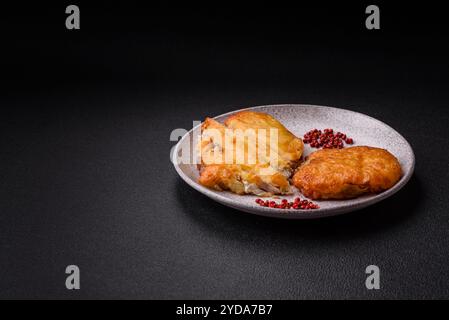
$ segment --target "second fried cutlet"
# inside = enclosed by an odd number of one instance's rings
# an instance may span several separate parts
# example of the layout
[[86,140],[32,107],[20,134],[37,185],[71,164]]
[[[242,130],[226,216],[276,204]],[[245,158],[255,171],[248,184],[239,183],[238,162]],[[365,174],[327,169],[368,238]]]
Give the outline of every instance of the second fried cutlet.
[[392,187],[400,178],[402,174],[401,167],[398,161],[391,153],[386,150],[378,148],[363,146],[357,146],[343,149],[324,149],[314,152],[308,156],[306,160],[298,169],[293,178],[294,185],[307,197],[314,199],[344,199],[353,198],[366,193],[378,193]]

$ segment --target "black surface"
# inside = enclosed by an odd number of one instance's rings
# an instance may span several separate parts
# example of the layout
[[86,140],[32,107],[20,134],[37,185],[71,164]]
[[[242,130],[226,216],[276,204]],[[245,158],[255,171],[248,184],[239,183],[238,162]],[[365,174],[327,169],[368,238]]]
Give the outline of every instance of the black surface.
[[[360,298],[449,298],[448,152],[449,148],[448,71],[447,29],[436,4],[406,12],[404,8],[381,7],[382,28],[378,33],[364,30],[364,5],[340,7],[262,8],[261,14],[230,10],[173,12],[168,10],[142,10],[135,4],[92,8],[81,5],[81,31],[64,30],[64,6],[47,9],[46,13],[18,20],[23,11],[12,8],[3,20],[4,58],[1,62],[5,83],[1,94],[0,213],[0,298],[233,298],[237,299]],[[366,113],[394,127],[411,143],[417,160],[415,173],[408,185],[396,195],[369,208],[343,216],[313,221],[284,221],[244,214],[217,204],[190,188],[178,177],[169,159],[171,131],[176,128],[191,128],[192,122],[243,107],[273,103],[306,103],[336,106]],[[75,264],[81,268],[81,291],[65,290],[65,266]],[[381,291],[368,291],[365,287],[365,268],[372,263],[381,268]]]

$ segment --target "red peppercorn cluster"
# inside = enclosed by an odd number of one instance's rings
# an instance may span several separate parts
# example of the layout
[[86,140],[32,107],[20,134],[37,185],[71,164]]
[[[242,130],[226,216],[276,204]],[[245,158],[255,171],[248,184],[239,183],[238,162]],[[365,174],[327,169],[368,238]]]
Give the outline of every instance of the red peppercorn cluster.
[[343,148],[344,146],[343,142],[350,145],[354,143],[353,139],[346,136],[346,134],[339,132],[334,133],[333,129],[328,128],[323,131],[316,129],[314,129],[306,133],[304,136],[303,142],[306,144],[310,144],[310,146],[314,148],[318,148],[322,147],[324,149],[338,148],[339,149]]
[[264,200],[259,198],[254,201],[261,206],[266,207],[284,209],[300,209],[304,210],[311,209],[318,209],[319,207],[318,205],[306,199],[302,200],[298,197],[296,198],[295,198],[293,202],[290,202],[286,199],[282,199],[280,203],[276,203],[275,201]]

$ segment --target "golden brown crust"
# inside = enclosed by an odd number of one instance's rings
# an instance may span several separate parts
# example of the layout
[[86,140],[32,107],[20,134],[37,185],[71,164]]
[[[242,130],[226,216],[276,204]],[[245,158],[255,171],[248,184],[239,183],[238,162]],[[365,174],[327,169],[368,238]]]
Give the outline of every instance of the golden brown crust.
[[[211,118],[207,118],[202,125],[202,138],[200,142],[201,162],[199,183],[207,187],[219,190],[228,190],[240,194],[256,194],[262,196],[277,194],[285,194],[291,192],[289,180],[288,180],[302,155],[303,147],[303,142],[286,129],[281,123],[268,114],[249,111],[242,111],[231,116],[222,124]],[[235,133],[237,129],[245,133],[247,129],[255,130],[266,129],[266,150],[277,153],[276,161],[269,157],[258,154],[261,147],[259,139],[255,145],[257,156],[255,163],[248,160],[249,143],[245,140],[243,145],[237,144],[235,139],[232,140],[233,151],[230,157],[232,163],[226,162],[227,150],[224,136]],[[276,129],[278,139],[277,146],[273,146],[270,140],[270,129]],[[237,159],[237,153],[245,155],[243,163]]]
[[294,135],[280,123],[280,122],[270,115],[264,113],[248,111],[242,111],[228,117],[224,122],[225,126],[231,129],[238,129],[242,130],[251,129],[267,129],[267,141],[269,141],[269,128],[278,129],[279,147],[279,154],[284,160],[293,161],[299,160],[303,152],[304,145],[302,140]]
[[353,198],[365,193],[377,193],[390,188],[399,180],[402,174],[401,168],[397,159],[390,153],[386,150],[378,148],[362,146],[340,149],[323,149],[310,154],[305,163],[299,167],[293,178],[294,185],[306,196],[313,199],[344,199]]

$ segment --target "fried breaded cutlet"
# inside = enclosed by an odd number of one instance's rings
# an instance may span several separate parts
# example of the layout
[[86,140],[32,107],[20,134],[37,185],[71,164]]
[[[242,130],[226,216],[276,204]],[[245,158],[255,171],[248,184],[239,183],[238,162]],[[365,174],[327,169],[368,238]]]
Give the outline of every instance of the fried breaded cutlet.
[[366,193],[378,193],[392,187],[401,177],[401,167],[398,161],[391,153],[386,150],[378,148],[363,146],[358,146],[342,149],[323,149],[315,152],[309,155],[306,160],[298,169],[293,178],[294,185],[307,197],[314,199],[346,199],[353,198]]
[[[202,134],[200,144],[201,161],[199,183],[207,187],[219,190],[228,190],[238,194],[252,194],[260,196],[270,196],[276,194],[291,194],[289,179],[299,163],[303,150],[303,142],[286,129],[281,123],[271,116],[264,113],[248,111],[243,111],[235,114],[226,119],[224,125],[208,117],[201,126]],[[245,133],[245,139],[236,138],[238,133]],[[276,132],[274,140],[271,132]]]

